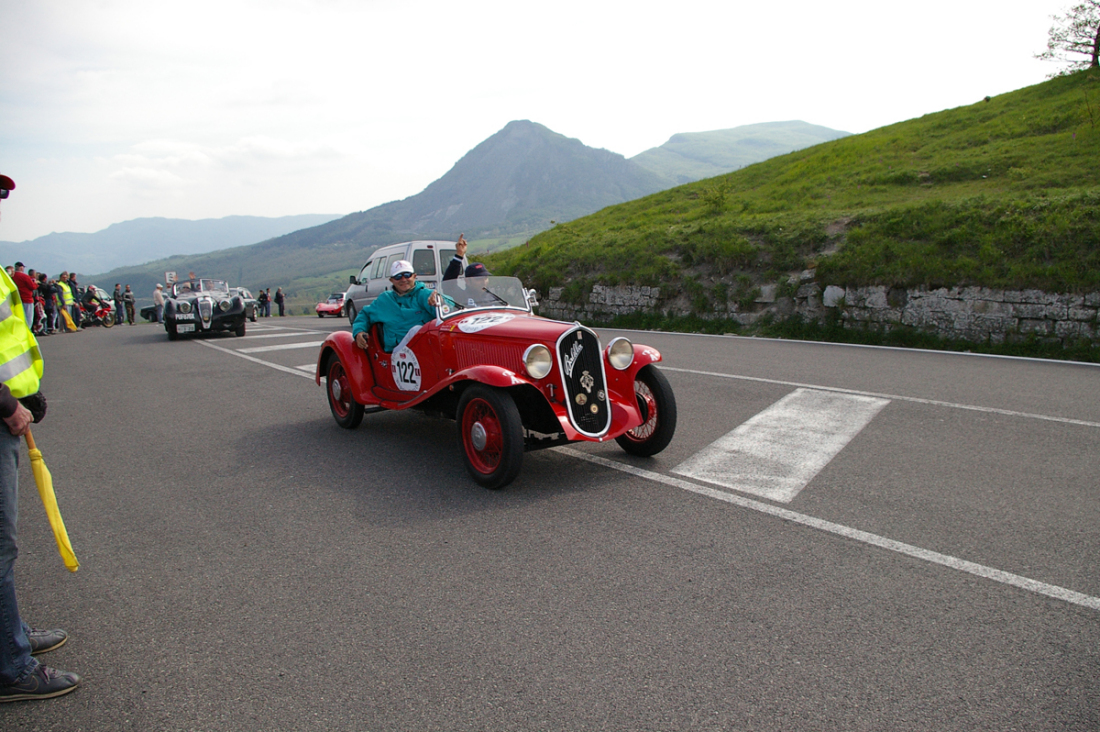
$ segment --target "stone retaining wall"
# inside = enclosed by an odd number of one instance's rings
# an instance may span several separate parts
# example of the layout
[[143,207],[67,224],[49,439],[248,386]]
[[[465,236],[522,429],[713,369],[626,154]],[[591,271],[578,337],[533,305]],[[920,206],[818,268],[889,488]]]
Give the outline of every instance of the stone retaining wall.
[[[878,287],[843,288],[832,286],[824,288],[809,280],[813,273],[804,273],[793,297],[777,296],[777,285],[764,285],[749,309],[732,302],[709,313],[709,317],[728,318],[749,326],[767,314],[780,319],[796,315],[813,320],[823,320],[832,312],[839,313],[842,322],[849,327],[871,327],[886,330],[898,326],[909,326],[947,338],[999,343],[1035,336],[1064,343],[1079,339],[1100,341],[1100,292],[1078,295],[1049,293],[1037,290],[1003,291],[975,287],[927,289],[910,289]],[[662,301],[659,288],[640,286],[594,286],[583,304],[562,302],[563,288],[552,288],[541,304],[539,313],[548,317],[597,323],[621,314],[640,312],[687,315],[692,311],[684,295]]]

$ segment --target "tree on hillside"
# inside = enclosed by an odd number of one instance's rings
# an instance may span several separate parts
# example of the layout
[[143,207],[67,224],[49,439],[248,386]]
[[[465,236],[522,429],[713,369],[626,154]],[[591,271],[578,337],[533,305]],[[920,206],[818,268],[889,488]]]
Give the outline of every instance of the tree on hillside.
[[1100,6],[1100,0],[1084,0],[1071,8],[1063,15],[1052,16],[1055,22],[1049,32],[1047,51],[1035,56],[1040,59],[1055,61],[1070,64],[1058,74],[1064,74],[1083,69],[1100,67]]

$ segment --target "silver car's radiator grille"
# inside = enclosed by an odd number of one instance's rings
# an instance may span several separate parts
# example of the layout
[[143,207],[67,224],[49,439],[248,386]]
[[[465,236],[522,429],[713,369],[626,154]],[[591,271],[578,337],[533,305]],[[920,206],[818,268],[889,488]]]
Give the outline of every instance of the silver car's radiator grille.
[[579,328],[562,335],[557,344],[558,357],[571,421],[580,432],[590,436],[602,435],[610,427],[610,412],[606,394],[605,377],[599,340],[592,332]]
[[208,324],[211,320],[213,304],[211,300],[202,299],[198,303],[198,309],[200,318],[203,322]]

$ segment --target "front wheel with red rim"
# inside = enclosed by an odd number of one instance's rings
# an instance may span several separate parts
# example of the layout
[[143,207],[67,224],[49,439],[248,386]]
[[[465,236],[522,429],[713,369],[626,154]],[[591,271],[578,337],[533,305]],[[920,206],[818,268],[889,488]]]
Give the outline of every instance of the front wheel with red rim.
[[361,423],[364,413],[363,405],[356,402],[353,396],[349,378],[342,363],[339,358],[334,356],[329,363],[326,375],[326,391],[331,412],[337,424],[346,429],[354,429]]
[[634,391],[642,418],[642,424],[616,438],[617,443],[629,454],[647,457],[657,454],[667,447],[674,435],[677,419],[676,403],[671,387],[662,373],[654,365],[647,365],[638,372],[635,378]]
[[468,471],[476,482],[489,489],[503,488],[514,480],[521,468],[524,446],[521,417],[513,399],[507,392],[482,385],[476,385],[465,389],[459,402],[456,417],[459,433],[459,442]]

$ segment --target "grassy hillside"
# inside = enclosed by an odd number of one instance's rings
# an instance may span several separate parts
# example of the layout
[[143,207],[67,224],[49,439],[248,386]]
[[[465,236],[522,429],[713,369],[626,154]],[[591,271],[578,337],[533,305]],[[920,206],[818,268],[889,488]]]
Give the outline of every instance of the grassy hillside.
[[492,255],[486,261],[495,273],[515,273],[541,289],[568,284],[580,294],[593,282],[664,285],[672,292],[686,287],[702,292],[701,302],[741,297],[760,281],[785,282],[789,273],[816,267],[818,283],[846,285],[974,285],[1066,291],[1095,290],[1100,284],[1100,75],[1090,70],[1000,96],[788,154],[719,177],[693,183],[605,209],[538,235],[527,246]]

